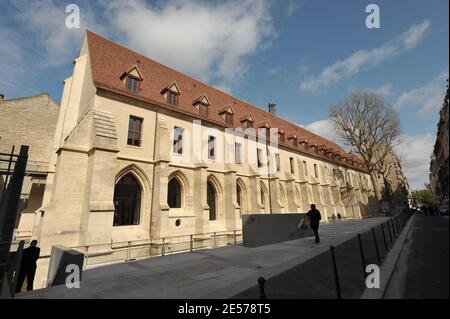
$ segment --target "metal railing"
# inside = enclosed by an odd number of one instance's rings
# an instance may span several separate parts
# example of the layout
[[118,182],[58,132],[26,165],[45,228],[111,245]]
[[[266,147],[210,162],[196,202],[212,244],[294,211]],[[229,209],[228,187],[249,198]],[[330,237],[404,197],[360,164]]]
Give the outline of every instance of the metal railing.
[[[333,286],[336,291],[336,299],[342,299],[344,294],[348,293],[348,291],[343,291],[341,284],[341,279],[339,275],[339,261],[344,262],[338,255],[346,249],[351,249],[356,252],[351,255],[355,258],[351,260],[352,265],[346,260],[346,267],[356,267],[355,269],[357,276],[350,278],[357,284],[362,280],[364,285],[367,276],[366,267],[369,264],[375,264],[380,267],[398,238],[414,212],[404,212],[390,218],[384,222],[375,226],[364,232],[358,233],[356,237],[351,238],[337,246],[330,246],[331,266],[331,275],[333,282]],[[260,290],[260,298],[266,298],[267,290],[264,285],[268,282],[262,276],[256,280]],[[353,243],[357,240],[357,246]],[[347,288],[350,284],[346,282]],[[359,275],[360,271],[363,276]]]
[[241,244],[242,242],[242,231],[235,230],[233,231],[223,231],[172,236],[154,239],[116,242],[71,247],[70,248],[83,253],[85,257],[84,268],[99,266],[122,262],[126,262],[160,256],[164,256],[177,253],[186,252],[194,252],[195,250]]

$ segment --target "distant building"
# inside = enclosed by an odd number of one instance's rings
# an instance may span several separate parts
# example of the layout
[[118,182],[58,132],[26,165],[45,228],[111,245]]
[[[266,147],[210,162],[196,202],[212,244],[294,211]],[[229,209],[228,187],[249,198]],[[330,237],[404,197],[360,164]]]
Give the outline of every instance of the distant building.
[[[19,153],[20,145],[29,145],[29,156],[26,169],[26,175],[23,185],[19,210],[19,217],[17,221],[21,225],[16,231],[16,237],[26,237],[31,235],[36,210],[40,207],[42,203],[53,144],[53,139],[59,114],[59,105],[46,93],[34,96],[6,100],[3,94],[0,95],[0,153],[10,153],[13,145],[15,145],[15,153]],[[0,171],[5,171],[7,167],[7,162],[0,162]],[[0,188],[1,190],[5,180],[5,176],[0,174]]]
[[432,194],[434,204],[448,204],[449,198],[449,91],[447,87],[447,91],[440,113],[440,118],[437,127],[437,136],[432,155],[431,154],[430,173],[430,187]]
[[411,206],[412,202],[412,195],[407,178],[402,169],[400,161],[394,151],[390,151],[387,155],[381,167],[378,171],[377,178],[378,188],[382,196],[382,209],[388,211],[394,214],[401,212],[403,208],[407,208]]

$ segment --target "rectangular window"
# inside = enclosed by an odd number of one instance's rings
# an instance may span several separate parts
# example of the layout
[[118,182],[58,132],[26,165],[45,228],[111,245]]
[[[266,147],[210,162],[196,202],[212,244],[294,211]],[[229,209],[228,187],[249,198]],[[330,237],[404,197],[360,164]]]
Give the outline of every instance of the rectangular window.
[[283,133],[279,133],[279,143],[284,143],[285,140],[284,135]]
[[176,94],[172,92],[168,91],[167,94],[167,103],[173,106],[176,106],[177,104],[177,94]]
[[277,153],[275,154],[276,164],[277,172],[280,172],[280,157],[279,153]]
[[257,161],[258,167],[262,167],[263,166],[262,157],[262,150],[261,148],[257,148]]
[[242,144],[240,143],[235,143],[235,163],[237,164],[241,164],[242,162]]
[[290,144],[295,145],[293,146],[297,146],[297,140],[294,138],[290,138],[289,140]]
[[130,145],[139,146],[141,145],[142,127],[143,119],[134,116],[130,116],[129,121],[128,137],[127,144]]
[[209,136],[208,139],[208,159],[213,160],[215,160],[215,144],[216,138],[213,136]]
[[245,120],[243,123],[245,128],[252,128],[253,126],[253,122],[251,121]]
[[208,106],[201,103],[198,104],[199,115],[204,116],[208,116]]
[[317,164],[314,164],[314,172],[315,178],[318,178]]
[[133,77],[129,76],[127,78],[127,87],[129,91],[138,92],[139,84],[139,80]]
[[184,128],[176,127],[174,127],[173,146],[173,153],[178,154],[183,154],[183,142]]
[[294,174],[294,158],[292,157],[290,157],[290,168],[291,174]]
[[303,161],[304,171],[306,178],[308,175],[307,165],[306,161]]
[[229,113],[225,112],[224,115],[224,119],[227,124],[233,125],[233,115]]

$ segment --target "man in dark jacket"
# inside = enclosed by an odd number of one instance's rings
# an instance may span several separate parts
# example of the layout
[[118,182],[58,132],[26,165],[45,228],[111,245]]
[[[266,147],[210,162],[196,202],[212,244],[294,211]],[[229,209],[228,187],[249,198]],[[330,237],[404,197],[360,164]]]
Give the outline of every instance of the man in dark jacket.
[[21,291],[25,277],[27,278],[27,291],[33,290],[33,283],[37,266],[36,263],[39,257],[40,253],[40,248],[36,247],[37,243],[37,240],[32,240],[29,247],[23,250],[20,269],[17,284],[16,291],[17,293]]
[[315,242],[316,244],[320,242],[320,240],[318,232],[319,224],[321,219],[321,215],[319,210],[317,210],[315,204],[311,204],[311,209],[306,214],[307,216],[310,220],[310,225],[312,230],[313,230],[315,237]]

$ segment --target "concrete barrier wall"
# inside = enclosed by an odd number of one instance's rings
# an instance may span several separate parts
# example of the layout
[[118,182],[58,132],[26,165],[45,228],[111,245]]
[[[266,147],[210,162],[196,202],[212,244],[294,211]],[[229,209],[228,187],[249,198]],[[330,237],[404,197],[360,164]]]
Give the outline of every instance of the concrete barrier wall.
[[256,247],[280,242],[292,240],[305,237],[314,236],[312,231],[309,226],[308,229],[300,229],[300,225],[303,219],[307,216],[304,214],[292,213],[294,214],[253,214],[243,215],[242,221],[243,225],[243,245],[247,247]]

